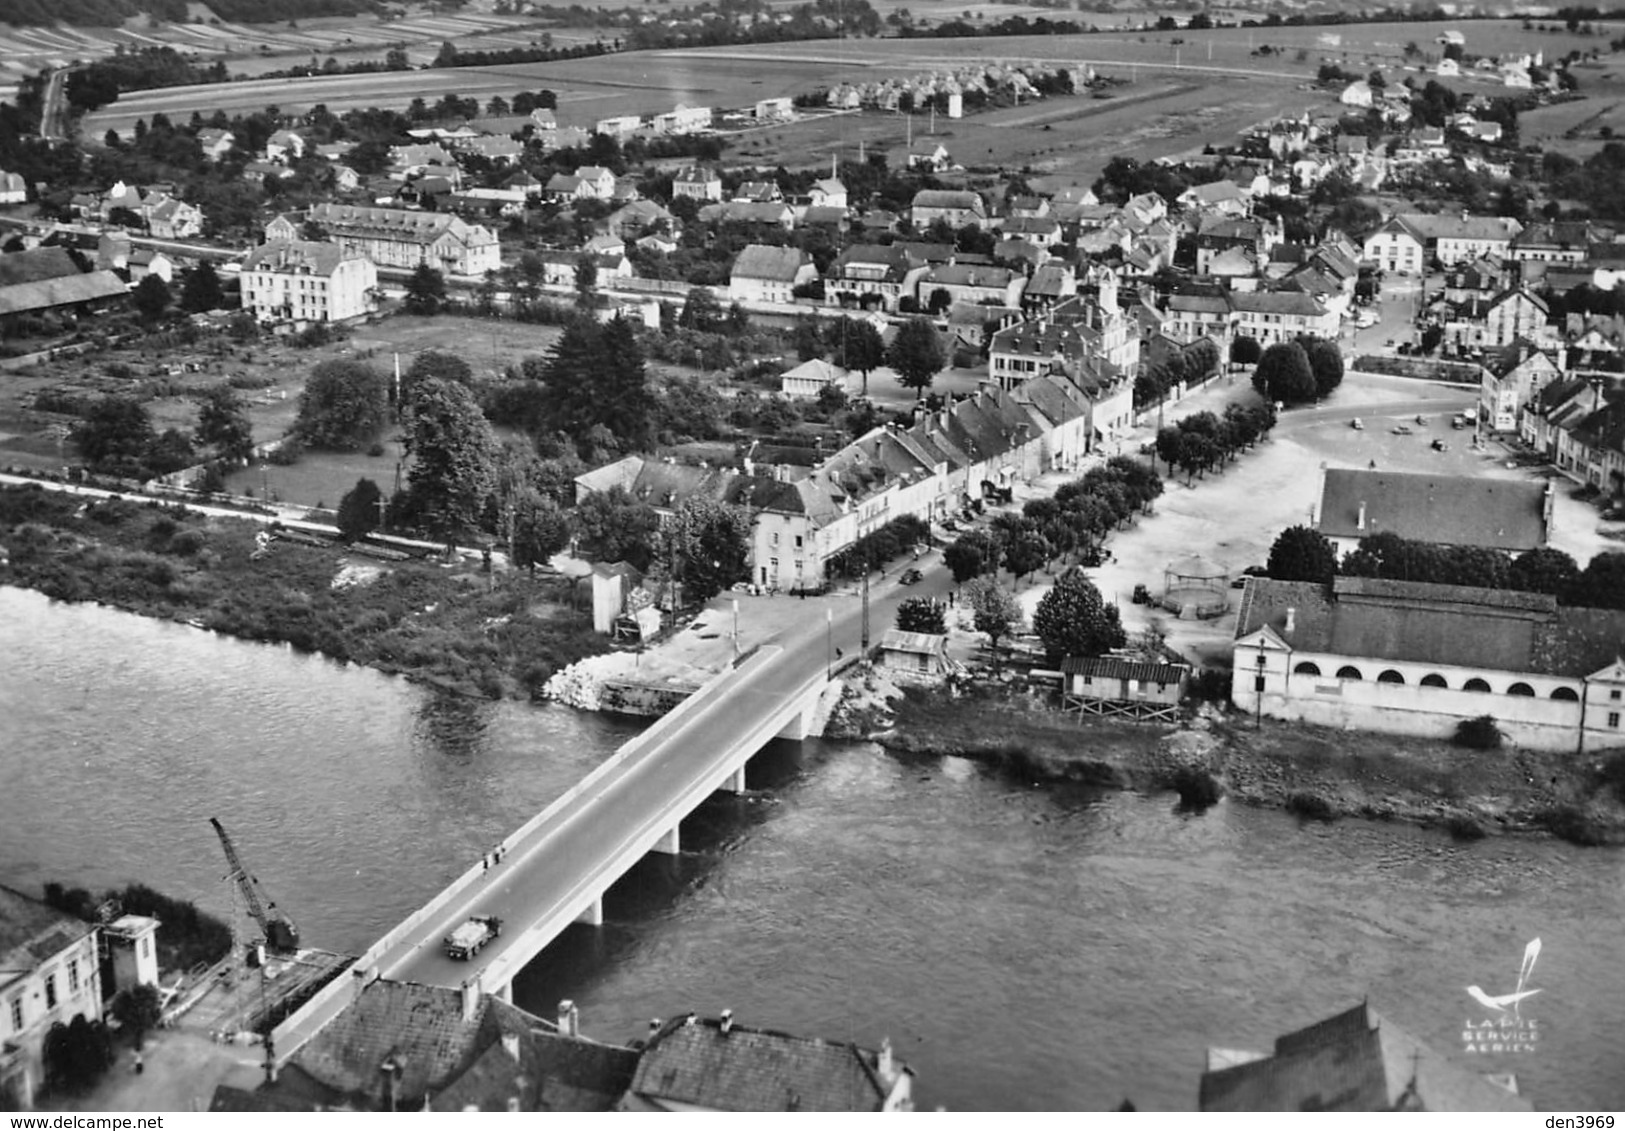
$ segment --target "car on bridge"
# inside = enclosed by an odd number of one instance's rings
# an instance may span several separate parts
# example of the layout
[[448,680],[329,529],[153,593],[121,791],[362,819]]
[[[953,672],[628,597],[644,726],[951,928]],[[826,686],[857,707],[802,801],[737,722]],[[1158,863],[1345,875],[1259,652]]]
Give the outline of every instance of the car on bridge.
[[447,956],[453,959],[465,961],[470,960],[489,942],[500,936],[501,920],[495,916],[474,916],[461,924],[442,940]]

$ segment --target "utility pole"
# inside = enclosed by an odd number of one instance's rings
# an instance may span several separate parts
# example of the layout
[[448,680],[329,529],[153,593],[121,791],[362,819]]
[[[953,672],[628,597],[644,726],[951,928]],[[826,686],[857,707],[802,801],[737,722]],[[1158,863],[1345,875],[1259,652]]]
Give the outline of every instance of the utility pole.
[[867,668],[870,642],[869,574],[866,567],[862,585],[862,613],[860,643],[862,664]]

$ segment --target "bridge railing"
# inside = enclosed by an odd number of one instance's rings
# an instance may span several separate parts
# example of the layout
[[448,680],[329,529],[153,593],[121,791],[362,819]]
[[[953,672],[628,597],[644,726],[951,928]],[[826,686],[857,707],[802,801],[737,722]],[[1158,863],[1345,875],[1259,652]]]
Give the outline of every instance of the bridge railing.
[[[821,693],[826,673],[821,670],[783,698],[783,702],[717,752],[717,758],[683,780],[670,783],[674,792],[669,804],[622,837],[608,853],[592,860],[559,858],[549,862],[560,870],[581,872],[579,880],[546,918],[533,921],[523,934],[532,944],[505,950],[482,971],[482,981],[497,986],[507,984],[586,907],[599,898],[676,823],[700,805],[742,764],[769,742],[798,714],[808,709],[808,699]],[[757,667],[748,660],[741,664],[741,669]],[[684,704],[699,699],[698,692]]]
[[[722,685],[738,677],[740,671],[766,663],[781,650],[773,647],[760,649],[736,667],[731,666],[703,684],[674,709],[622,745],[615,753],[498,844],[505,851],[520,843],[602,781],[695,713]],[[364,983],[384,974],[376,968],[383,957],[462,896],[470,886],[488,873],[482,862],[477,861],[433,897],[374,942],[351,966]],[[302,1045],[297,1032],[311,1018],[329,1008],[337,997],[357,992],[356,977],[334,979],[273,1030],[277,1062],[282,1063]]]

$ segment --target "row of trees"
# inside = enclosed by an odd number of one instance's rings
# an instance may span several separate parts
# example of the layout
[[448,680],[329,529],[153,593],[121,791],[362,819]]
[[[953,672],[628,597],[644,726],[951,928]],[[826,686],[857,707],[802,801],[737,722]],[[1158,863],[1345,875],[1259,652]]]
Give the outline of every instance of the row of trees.
[[1222,418],[1209,410],[1193,414],[1159,430],[1154,442],[1154,450],[1172,472],[1176,468],[1185,472],[1189,479],[1202,474],[1226,460],[1233,460],[1244,450],[1266,437],[1277,421],[1274,406],[1266,402],[1255,406],[1228,405]]
[[1311,527],[1300,525],[1283,530],[1272,545],[1266,570],[1270,578],[1325,583],[1340,575],[1551,594],[1565,605],[1625,610],[1625,551],[1596,554],[1583,569],[1569,554],[1551,547],[1534,548],[1512,558],[1497,550],[1478,547],[1446,546],[1406,539],[1388,531],[1369,535],[1339,561],[1331,541]]
[[1211,339],[1201,338],[1184,348],[1148,366],[1136,377],[1133,392],[1134,405],[1136,409],[1160,402],[1174,387],[1201,381],[1215,372],[1221,360],[1218,347]]
[[957,584],[1004,569],[1019,578],[1046,567],[1051,561],[1073,555],[1085,563],[1097,563],[1104,538],[1136,514],[1146,510],[1162,492],[1162,483],[1151,467],[1129,457],[1116,456],[1100,467],[1091,468],[1083,477],[1062,486],[1052,498],[1028,500],[1021,515],[1000,513],[987,528],[962,535],[946,548],[944,558]]
[[903,515],[855,541],[852,545],[830,556],[826,563],[826,573],[832,577],[856,578],[883,566],[888,562],[919,545],[928,544],[930,537],[929,523],[915,515]]

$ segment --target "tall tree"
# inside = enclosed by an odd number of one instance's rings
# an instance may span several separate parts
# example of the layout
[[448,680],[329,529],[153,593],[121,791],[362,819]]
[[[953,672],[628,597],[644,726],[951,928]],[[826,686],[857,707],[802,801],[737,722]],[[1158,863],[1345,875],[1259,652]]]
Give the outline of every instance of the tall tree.
[[151,323],[160,320],[168,310],[172,302],[172,297],[168,286],[160,276],[152,274],[143,277],[132,291],[132,300],[139,314],[144,321]]
[[204,259],[188,274],[183,286],[181,302],[182,308],[189,313],[200,313],[218,309],[224,305],[224,294],[218,275],[211,261]]
[[1078,567],[1072,567],[1063,573],[1052,589],[1041,598],[1034,612],[1033,629],[1044,642],[1048,659],[1054,664],[1068,656],[1097,656],[1124,645],[1126,638],[1116,607],[1105,603],[1097,587]]
[[380,503],[383,499],[383,494],[377,483],[364,477],[358,480],[355,486],[342,497],[336,515],[336,521],[341,537],[348,542],[356,541],[378,527],[380,523]]
[[495,489],[498,443],[471,392],[463,384],[431,378],[421,383],[406,406],[407,448],[413,458],[410,480],[413,503],[425,516],[431,531],[454,548],[457,536],[477,526],[488,501]]
[[633,497],[622,487],[616,486],[605,492],[593,492],[579,502],[571,516],[571,526],[578,539],[579,551],[591,560],[603,562],[626,561],[641,570],[647,569],[652,558],[653,546],[659,524],[658,515],[647,503]]
[[1295,341],[1275,343],[1263,352],[1252,379],[1255,389],[1272,401],[1290,405],[1315,400],[1317,388],[1307,354],[1302,345]]
[[1594,608],[1625,609],[1625,552],[1606,552],[1595,555],[1573,583],[1568,603]]
[[999,585],[992,577],[976,577],[962,587],[961,594],[972,611],[976,630],[987,635],[997,663],[999,641],[1014,632],[1022,624],[1022,610],[1014,595]]
[[217,456],[234,461],[246,460],[253,452],[252,426],[248,417],[246,404],[239,393],[226,383],[209,389],[200,400],[195,436],[198,442],[213,448]]
[[514,567],[528,569],[533,575],[537,565],[543,564],[568,545],[570,534],[565,513],[551,497],[532,487],[523,487],[516,492],[511,501],[512,519],[510,542],[510,558]]
[[425,261],[420,263],[414,270],[408,281],[403,306],[407,313],[418,315],[432,316],[439,313],[446,301],[447,293],[443,274]]
[[929,318],[915,317],[906,322],[898,331],[887,354],[888,363],[897,373],[901,384],[916,391],[917,400],[921,397],[947,362],[939,334]]
[[571,320],[543,362],[528,358],[524,365],[527,375],[537,376],[545,387],[544,403],[554,426],[573,438],[585,454],[595,428],[603,427],[622,449],[646,447],[652,435],[657,402],[649,386],[643,352],[631,324],[620,316],[600,326],[587,317]]
[[310,447],[338,450],[354,450],[372,441],[388,421],[388,383],[382,374],[361,362],[345,359],[333,359],[319,364],[313,369],[301,394],[294,432]]
[[867,396],[869,375],[872,370],[885,363],[886,351],[884,342],[878,330],[867,320],[843,318],[833,331],[836,363],[846,369],[859,371],[862,377],[862,395]]
[[1580,573],[1578,565],[1569,554],[1551,547],[1541,547],[1526,551],[1512,561],[1509,582],[1512,588],[1523,591],[1550,594],[1563,599]]
[[461,355],[439,350],[427,350],[416,355],[402,377],[399,395],[402,406],[409,404],[416,390],[424,381],[435,379],[448,381],[473,388],[475,381],[473,372],[467,361]]
[[1320,338],[1308,338],[1303,343],[1315,385],[1317,399],[1323,399],[1331,394],[1342,382],[1344,375],[1344,363],[1341,350],[1335,342]]
[[145,456],[155,437],[149,412],[140,402],[131,397],[112,396],[101,399],[91,406],[73,432],[72,438],[80,453],[91,467],[114,474],[135,476],[141,473]]
[[1296,525],[1286,529],[1277,537],[1270,550],[1267,566],[1268,576],[1275,580],[1296,581],[1330,582],[1337,572],[1336,551],[1331,542],[1317,530],[1303,525]]
[[672,545],[680,561],[677,567],[688,598],[701,603],[749,576],[750,521],[740,508],[700,496],[692,496],[679,507],[671,527]]

